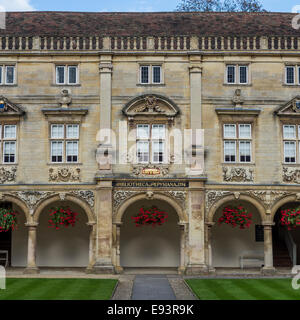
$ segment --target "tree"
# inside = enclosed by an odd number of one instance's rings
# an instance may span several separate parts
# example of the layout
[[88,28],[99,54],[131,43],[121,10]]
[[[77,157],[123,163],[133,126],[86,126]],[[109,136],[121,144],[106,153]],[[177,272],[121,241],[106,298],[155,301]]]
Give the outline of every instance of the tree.
[[267,11],[263,7],[259,0],[181,0],[181,3],[177,6],[176,11],[180,11],[189,12],[194,11],[215,12],[238,12],[236,11],[245,12],[262,12]]

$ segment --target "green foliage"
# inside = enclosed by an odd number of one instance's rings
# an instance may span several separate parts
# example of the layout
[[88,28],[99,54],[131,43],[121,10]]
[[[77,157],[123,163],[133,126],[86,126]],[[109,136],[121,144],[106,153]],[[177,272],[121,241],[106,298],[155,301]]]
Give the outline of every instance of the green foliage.
[[190,12],[194,11],[213,12],[264,12],[266,11],[259,0],[181,0],[181,3],[177,6],[176,11]]

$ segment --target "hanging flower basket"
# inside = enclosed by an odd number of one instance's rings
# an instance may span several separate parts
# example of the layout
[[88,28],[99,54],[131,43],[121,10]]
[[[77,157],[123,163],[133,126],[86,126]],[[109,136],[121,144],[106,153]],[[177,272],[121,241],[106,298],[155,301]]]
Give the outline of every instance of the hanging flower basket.
[[300,226],[300,207],[298,207],[294,209],[286,209],[281,211],[281,217],[280,222],[281,220],[281,225],[289,227],[288,228],[288,230],[291,230]]
[[136,225],[136,227],[138,227],[146,225],[152,225],[150,226],[154,227],[157,225],[162,225],[166,220],[168,216],[168,214],[164,211],[159,210],[157,207],[153,206],[153,207],[144,209],[144,207],[140,208],[139,213],[135,216],[131,217]]
[[70,226],[74,227],[77,220],[79,219],[75,217],[79,214],[74,212],[69,208],[58,207],[56,208],[52,208],[50,214],[49,224],[50,224],[49,228],[56,228],[56,230],[60,229],[61,226],[68,227]]
[[10,230],[14,231],[15,230],[17,229],[17,220],[16,215],[19,213],[12,211],[14,210],[10,209],[0,208],[0,232],[7,232]]
[[224,223],[232,226],[233,227],[237,227],[237,225],[240,229],[244,229],[249,228],[252,222],[252,214],[247,212],[247,211],[248,210],[241,206],[237,207],[226,207],[223,209],[223,213],[218,222],[219,224],[223,224]]

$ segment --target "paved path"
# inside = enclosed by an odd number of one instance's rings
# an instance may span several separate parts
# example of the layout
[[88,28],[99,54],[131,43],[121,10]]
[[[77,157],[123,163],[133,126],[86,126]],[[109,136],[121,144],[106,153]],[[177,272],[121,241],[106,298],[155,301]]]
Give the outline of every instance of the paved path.
[[137,275],[134,280],[131,300],[176,300],[175,294],[170,284],[166,275]]

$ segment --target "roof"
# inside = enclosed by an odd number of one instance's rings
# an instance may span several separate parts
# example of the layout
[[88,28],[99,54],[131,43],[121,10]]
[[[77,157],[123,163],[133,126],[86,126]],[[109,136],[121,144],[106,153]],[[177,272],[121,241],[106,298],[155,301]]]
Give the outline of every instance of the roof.
[[7,12],[6,29],[0,31],[0,36],[76,36],[166,36],[175,35],[220,36],[300,36],[300,30],[292,29],[292,18],[296,15],[291,13],[271,13],[267,12],[257,13],[197,12],[168,12],[132,13],[124,12],[120,13],[86,12],[50,12],[36,11],[34,12]]

